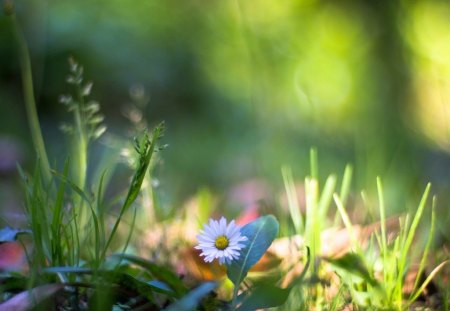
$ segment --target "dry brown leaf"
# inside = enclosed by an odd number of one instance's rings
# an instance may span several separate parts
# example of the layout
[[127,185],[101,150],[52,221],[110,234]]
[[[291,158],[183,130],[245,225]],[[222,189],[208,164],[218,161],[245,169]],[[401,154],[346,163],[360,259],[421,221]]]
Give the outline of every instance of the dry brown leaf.
[[6,242],[0,244],[0,271],[14,270],[15,271],[23,271],[27,269],[27,265],[25,253],[23,247],[20,243],[16,242]]

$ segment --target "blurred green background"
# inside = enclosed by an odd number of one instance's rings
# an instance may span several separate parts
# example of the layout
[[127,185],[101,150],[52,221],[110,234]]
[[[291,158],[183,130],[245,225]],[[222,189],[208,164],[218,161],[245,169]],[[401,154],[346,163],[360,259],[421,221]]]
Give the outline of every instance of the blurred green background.
[[[281,165],[290,165],[299,180],[309,173],[309,147],[316,146],[319,154],[319,173],[323,178],[330,173],[342,174],[346,163],[354,163],[354,189],[374,191],[376,175],[383,177],[391,213],[398,212],[409,204],[417,206],[417,199],[429,180],[433,183],[442,217],[448,220],[450,173],[450,5],[448,1],[345,1],[293,0],[229,1],[77,0],[13,0],[16,13],[28,41],[31,54],[38,108],[51,161],[63,162],[61,150],[65,137],[58,129],[60,122],[69,118],[66,109],[58,101],[59,95],[68,91],[65,79],[68,71],[67,58],[72,56],[85,66],[85,78],[94,82],[93,97],[100,101],[109,131],[124,136],[128,125],[123,115],[124,108],[130,101],[130,91],[146,91],[149,101],[144,113],[150,125],[166,120],[167,130],[164,142],[171,146],[162,153],[163,162],[158,169],[161,185],[174,206],[205,185],[220,193],[249,178],[261,178],[275,185],[282,184]],[[5,146],[14,145],[20,162],[31,166],[34,160],[21,91],[20,69],[8,19],[2,11],[0,18],[0,133]]]

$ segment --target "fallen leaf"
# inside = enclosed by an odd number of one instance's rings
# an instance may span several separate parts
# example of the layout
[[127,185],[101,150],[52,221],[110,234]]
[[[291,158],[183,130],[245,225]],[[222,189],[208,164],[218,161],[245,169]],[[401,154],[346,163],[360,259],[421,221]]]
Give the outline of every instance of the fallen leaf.
[[22,245],[17,242],[6,242],[1,244],[0,245],[0,271],[22,271],[27,269],[27,265],[26,256]]
[[200,255],[201,251],[192,247],[186,249],[182,252],[182,256],[185,268],[189,274],[193,276],[196,280],[209,281],[222,279],[226,274],[226,270],[225,265],[220,265],[216,260],[211,263],[206,263]]
[[36,306],[36,305],[52,296],[63,287],[61,284],[47,284],[32,289],[28,291],[24,291],[16,295],[0,305],[0,311],[26,311],[30,310]]

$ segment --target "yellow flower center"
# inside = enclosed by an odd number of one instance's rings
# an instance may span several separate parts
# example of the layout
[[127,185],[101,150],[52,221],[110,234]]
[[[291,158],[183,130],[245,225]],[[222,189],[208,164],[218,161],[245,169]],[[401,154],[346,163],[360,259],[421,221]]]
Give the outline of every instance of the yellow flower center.
[[222,235],[223,236],[218,236],[215,241],[215,247],[220,250],[223,250],[227,248],[229,244],[229,241],[227,237]]

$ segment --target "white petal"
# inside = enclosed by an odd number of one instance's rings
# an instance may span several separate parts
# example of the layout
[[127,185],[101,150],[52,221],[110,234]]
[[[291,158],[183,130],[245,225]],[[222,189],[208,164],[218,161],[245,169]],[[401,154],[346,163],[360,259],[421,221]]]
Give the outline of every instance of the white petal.
[[209,228],[211,233],[214,234],[216,233],[215,226],[215,221],[212,219],[210,219],[209,222]]
[[215,237],[219,235],[220,235],[220,227],[218,221],[213,220],[212,224],[213,228],[214,234]]
[[236,221],[232,220],[227,227],[226,232],[226,234],[227,236],[231,236],[231,234],[230,234],[233,229],[235,226],[235,222]]
[[210,225],[206,227],[205,225],[205,230],[207,233],[209,237],[214,238],[215,238],[216,234],[214,228],[214,226],[210,224]]
[[221,235],[225,235],[226,233],[227,226],[226,224],[227,222],[225,218],[223,216],[220,220],[220,233]]
[[197,236],[197,240],[200,242],[206,243],[210,242],[208,243],[213,243],[213,245],[215,241],[213,241],[215,240],[207,236]]

